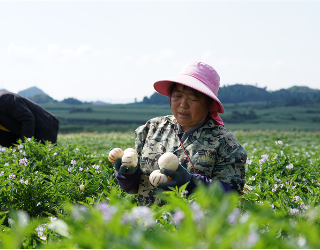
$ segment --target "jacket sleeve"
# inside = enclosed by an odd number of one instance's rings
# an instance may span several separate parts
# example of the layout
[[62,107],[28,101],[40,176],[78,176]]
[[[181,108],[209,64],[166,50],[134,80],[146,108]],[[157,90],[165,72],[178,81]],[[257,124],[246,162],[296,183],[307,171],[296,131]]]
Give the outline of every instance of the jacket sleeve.
[[229,132],[221,139],[217,154],[217,159],[216,163],[214,167],[214,175],[219,181],[228,185],[234,190],[240,193],[243,191],[244,186],[246,182],[245,177],[245,167],[247,156],[246,150],[239,144],[236,138],[233,134]]
[[6,105],[7,115],[11,117],[16,121],[21,123],[21,132],[20,136],[23,138],[25,137],[29,138],[33,136],[34,136],[35,126],[35,118],[33,114],[28,108],[21,98],[19,96],[15,95],[6,95],[6,101],[5,99]]

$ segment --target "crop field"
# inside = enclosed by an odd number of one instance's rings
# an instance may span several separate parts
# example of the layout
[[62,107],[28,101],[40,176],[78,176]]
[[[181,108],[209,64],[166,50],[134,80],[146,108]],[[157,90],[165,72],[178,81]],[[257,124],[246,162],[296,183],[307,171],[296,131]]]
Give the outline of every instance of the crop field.
[[231,130],[246,149],[248,154],[246,169],[247,188],[242,196],[233,193],[223,194],[215,183],[207,187],[201,186],[186,199],[184,190],[185,186],[161,194],[166,203],[162,206],[140,207],[136,206],[136,196],[127,194],[120,188],[115,178],[113,167],[107,157],[110,148],[117,147],[125,148],[134,147],[134,132],[89,133],[59,134],[57,145],[47,144],[43,145],[31,139],[18,143],[16,149],[0,148],[0,248],[159,248],[261,248],[320,248],[320,209],[319,205],[320,191],[320,132],[308,131],[254,130],[253,131]]
[[[59,133],[86,132],[132,132],[137,127],[144,124],[148,120],[157,116],[169,115],[171,112],[169,105],[149,105],[136,103],[134,104],[104,105],[95,105],[87,104],[77,105],[55,104],[43,104],[43,107],[57,116],[60,121]],[[314,131],[320,129],[320,107],[302,107],[298,106],[290,107],[279,107],[264,103],[242,103],[240,104],[225,104],[225,113],[220,115],[228,129],[235,130],[243,130],[247,131],[254,130],[269,130],[292,131]]]

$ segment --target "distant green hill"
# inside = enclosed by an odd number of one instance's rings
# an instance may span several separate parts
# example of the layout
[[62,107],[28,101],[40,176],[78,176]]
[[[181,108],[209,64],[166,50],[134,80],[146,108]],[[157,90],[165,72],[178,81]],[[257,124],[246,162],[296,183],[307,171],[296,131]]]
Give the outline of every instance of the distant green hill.
[[55,103],[59,102],[53,99],[53,98],[45,94],[36,94],[34,95],[29,97],[28,99],[32,100],[34,102],[39,104],[48,103]]
[[[280,106],[291,106],[305,104],[313,104],[317,103],[320,104],[320,90],[312,89],[307,87],[301,86],[295,86],[288,89],[282,89],[275,91],[267,91],[266,88],[260,88],[255,86],[249,85],[235,84],[233,85],[223,86],[219,88],[218,97],[223,104],[231,104],[253,102],[259,102],[276,103]],[[149,104],[168,104],[168,98],[156,92],[149,97],[144,97],[142,103]]]
[[27,89],[20,91],[16,94],[18,94],[24,97],[29,98],[29,97],[41,94],[44,95],[48,95],[45,92],[38,88],[39,87],[33,86],[35,87],[31,87]]

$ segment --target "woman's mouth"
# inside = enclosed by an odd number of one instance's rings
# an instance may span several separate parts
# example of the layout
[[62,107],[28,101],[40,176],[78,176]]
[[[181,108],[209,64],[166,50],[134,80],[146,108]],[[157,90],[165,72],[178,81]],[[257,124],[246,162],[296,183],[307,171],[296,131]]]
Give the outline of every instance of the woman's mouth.
[[187,113],[178,112],[179,116],[183,118],[185,118],[189,116]]

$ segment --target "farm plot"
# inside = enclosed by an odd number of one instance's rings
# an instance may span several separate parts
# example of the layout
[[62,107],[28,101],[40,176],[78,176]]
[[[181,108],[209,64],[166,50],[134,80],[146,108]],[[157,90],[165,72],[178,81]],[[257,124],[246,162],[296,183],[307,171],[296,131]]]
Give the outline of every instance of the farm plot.
[[31,140],[18,144],[16,150],[1,147],[0,162],[0,188],[1,220],[0,244],[1,248],[320,248],[320,218],[319,199],[320,173],[320,133],[265,131],[232,131],[245,147],[248,153],[246,176],[248,186],[245,194],[241,196],[235,194],[223,195],[214,183],[209,187],[200,186],[187,200],[184,195],[184,187],[163,193],[163,197],[167,204],[161,207],[137,207],[134,195],[129,195],[123,192],[115,180],[112,166],[107,159],[107,154],[112,147],[134,147],[134,138],[132,133],[97,133],[58,135],[58,145],[47,144],[43,145]]

